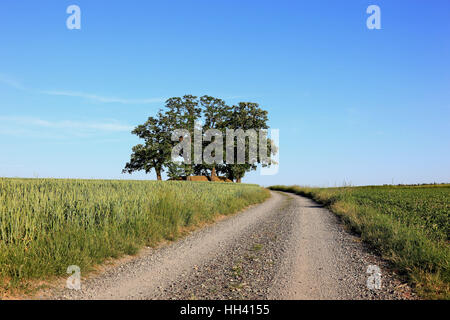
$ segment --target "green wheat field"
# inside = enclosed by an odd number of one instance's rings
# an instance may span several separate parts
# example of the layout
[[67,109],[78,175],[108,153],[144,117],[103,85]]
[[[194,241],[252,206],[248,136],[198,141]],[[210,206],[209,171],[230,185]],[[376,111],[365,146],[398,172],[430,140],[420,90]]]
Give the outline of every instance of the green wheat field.
[[256,185],[222,183],[174,181],[124,181],[90,180],[26,179],[0,178],[0,288],[6,290],[16,287],[28,279],[37,279],[66,274],[68,265],[77,265],[84,271],[110,257],[114,258],[126,254],[135,254],[142,246],[153,246],[164,240],[174,240],[188,228],[214,221],[218,216],[234,213],[250,205],[262,202],[270,195],[268,191]]
[[450,185],[444,185],[344,187],[338,188],[314,188],[295,186],[274,186],[269,189],[290,192],[305,196],[325,205],[334,212],[355,232],[361,235],[362,239],[369,244],[385,258],[391,262],[400,273],[405,275],[416,289],[423,297],[450,299]]

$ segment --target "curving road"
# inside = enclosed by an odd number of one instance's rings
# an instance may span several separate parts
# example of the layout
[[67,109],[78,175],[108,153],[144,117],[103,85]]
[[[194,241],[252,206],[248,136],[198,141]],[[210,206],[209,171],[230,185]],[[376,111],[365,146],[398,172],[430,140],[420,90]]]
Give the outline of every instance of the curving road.
[[[58,289],[51,294],[50,299],[402,299],[414,297],[409,288],[403,284],[389,271],[385,262],[367,250],[359,238],[348,233],[335,215],[308,199],[294,195],[272,192],[272,197],[265,202],[193,233],[181,240],[158,249],[149,249],[132,260],[111,268],[99,275],[82,280],[82,290]],[[381,289],[368,289],[366,282],[370,274],[366,273],[369,265],[377,265],[381,270]]]

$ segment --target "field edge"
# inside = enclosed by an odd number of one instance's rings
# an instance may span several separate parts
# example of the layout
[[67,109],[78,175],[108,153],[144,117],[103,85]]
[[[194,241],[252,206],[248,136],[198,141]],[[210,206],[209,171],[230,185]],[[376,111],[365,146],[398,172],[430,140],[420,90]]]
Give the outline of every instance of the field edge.
[[[347,192],[353,187],[335,188],[315,188],[295,186],[270,186],[269,190],[288,192],[309,198],[326,207],[340,218],[351,231],[357,234],[378,254],[384,259],[391,263],[401,276],[406,279],[419,296],[425,299],[439,299],[450,300],[450,288],[448,280],[448,274],[449,252],[448,243],[435,243],[431,240],[426,238],[419,230],[407,227],[395,219],[373,208],[356,204],[339,194],[339,192]],[[443,265],[433,265],[435,259],[444,260]]]
[[[68,214],[61,215],[61,230],[50,229],[46,234],[36,233],[36,240],[23,241],[21,237],[10,242],[0,239],[0,299],[9,299],[22,294],[29,295],[57,279],[67,278],[66,269],[68,265],[79,265],[83,272],[83,276],[89,273],[106,262],[127,256],[134,256],[144,247],[158,247],[161,243],[175,241],[194,231],[216,222],[223,217],[233,215],[249,207],[263,202],[270,198],[270,191],[260,186],[243,184],[239,185],[213,182],[155,182],[107,181],[57,180],[41,179],[31,180],[9,179],[0,179],[0,201],[0,218],[6,219],[15,206],[6,190],[10,187],[17,187],[21,191],[16,193],[23,195],[23,202],[37,210],[41,210],[39,202],[33,202],[35,197],[28,196],[38,185],[44,196],[39,198],[54,197],[55,202],[63,200],[65,213],[76,209],[85,217],[89,212],[96,220],[92,219],[91,224],[99,219],[96,209],[99,205],[81,211],[69,204],[64,195],[56,195],[44,188],[52,187],[51,191],[61,186],[73,194],[90,193],[87,199],[94,200],[100,195],[106,196],[98,204],[112,204],[108,206],[99,206],[103,210],[115,210],[106,212],[107,218],[97,227],[79,228],[79,223],[64,224]],[[142,195],[133,194],[135,205],[134,211],[123,217],[129,203],[119,208],[123,194],[142,189]],[[145,199],[145,194],[153,189],[162,190],[161,196],[156,196],[157,201]],[[125,192],[113,195],[117,187],[132,188]],[[120,223],[116,222],[106,225],[115,217],[122,219]],[[207,193],[219,198],[209,200]],[[149,226],[152,230],[141,230]],[[4,228],[3,235],[10,229]],[[179,204],[177,199],[185,200]]]

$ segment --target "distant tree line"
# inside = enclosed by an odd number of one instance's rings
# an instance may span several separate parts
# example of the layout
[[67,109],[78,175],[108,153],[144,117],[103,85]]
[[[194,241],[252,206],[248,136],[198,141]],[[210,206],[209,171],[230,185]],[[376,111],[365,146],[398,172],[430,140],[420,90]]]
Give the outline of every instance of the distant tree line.
[[[241,102],[236,105],[228,106],[224,100],[205,95],[199,98],[192,95],[186,95],[182,97],[174,97],[167,100],[164,108],[159,110],[155,116],[150,116],[145,123],[136,127],[132,132],[145,142],[133,147],[130,160],[125,166],[122,173],[130,173],[142,170],[148,173],[155,170],[158,181],[162,179],[162,173],[166,171],[169,177],[174,179],[194,175],[208,175],[212,177],[218,174],[239,183],[246,173],[257,169],[257,165],[268,166],[270,162],[265,161],[258,155],[255,161],[247,161],[243,164],[236,161],[226,162],[226,149],[223,145],[224,161],[210,164],[203,163],[199,164],[178,162],[172,160],[172,149],[180,141],[172,141],[172,133],[178,129],[185,129],[189,131],[190,136],[194,137],[194,129],[200,129],[203,133],[210,129],[219,130],[225,137],[226,129],[259,130],[268,129],[268,112],[260,108],[257,103],[247,102]],[[269,157],[277,152],[270,139],[267,139],[267,149]],[[248,159],[250,151],[248,142],[245,146],[245,154]],[[202,140],[203,148],[211,142]],[[238,139],[234,139],[234,148],[237,148]],[[232,154],[237,158],[237,151]]]

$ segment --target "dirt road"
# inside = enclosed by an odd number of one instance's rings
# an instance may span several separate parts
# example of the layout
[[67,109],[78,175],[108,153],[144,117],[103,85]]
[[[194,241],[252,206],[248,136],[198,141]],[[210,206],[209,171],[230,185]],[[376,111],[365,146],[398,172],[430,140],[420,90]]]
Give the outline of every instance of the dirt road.
[[[102,274],[83,281],[81,290],[59,289],[52,294],[52,299],[401,299],[409,297],[410,290],[398,280],[396,276],[387,271],[385,262],[368,251],[358,238],[346,232],[335,215],[310,200],[294,195],[272,192],[272,197],[264,203],[198,231],[177,242],[155,250],[149,249],[137,258],[110,269]],[[369,276],[367,269],[369,265],[377,265],[381,270],[381,289],[368,289],[366,282]]]

